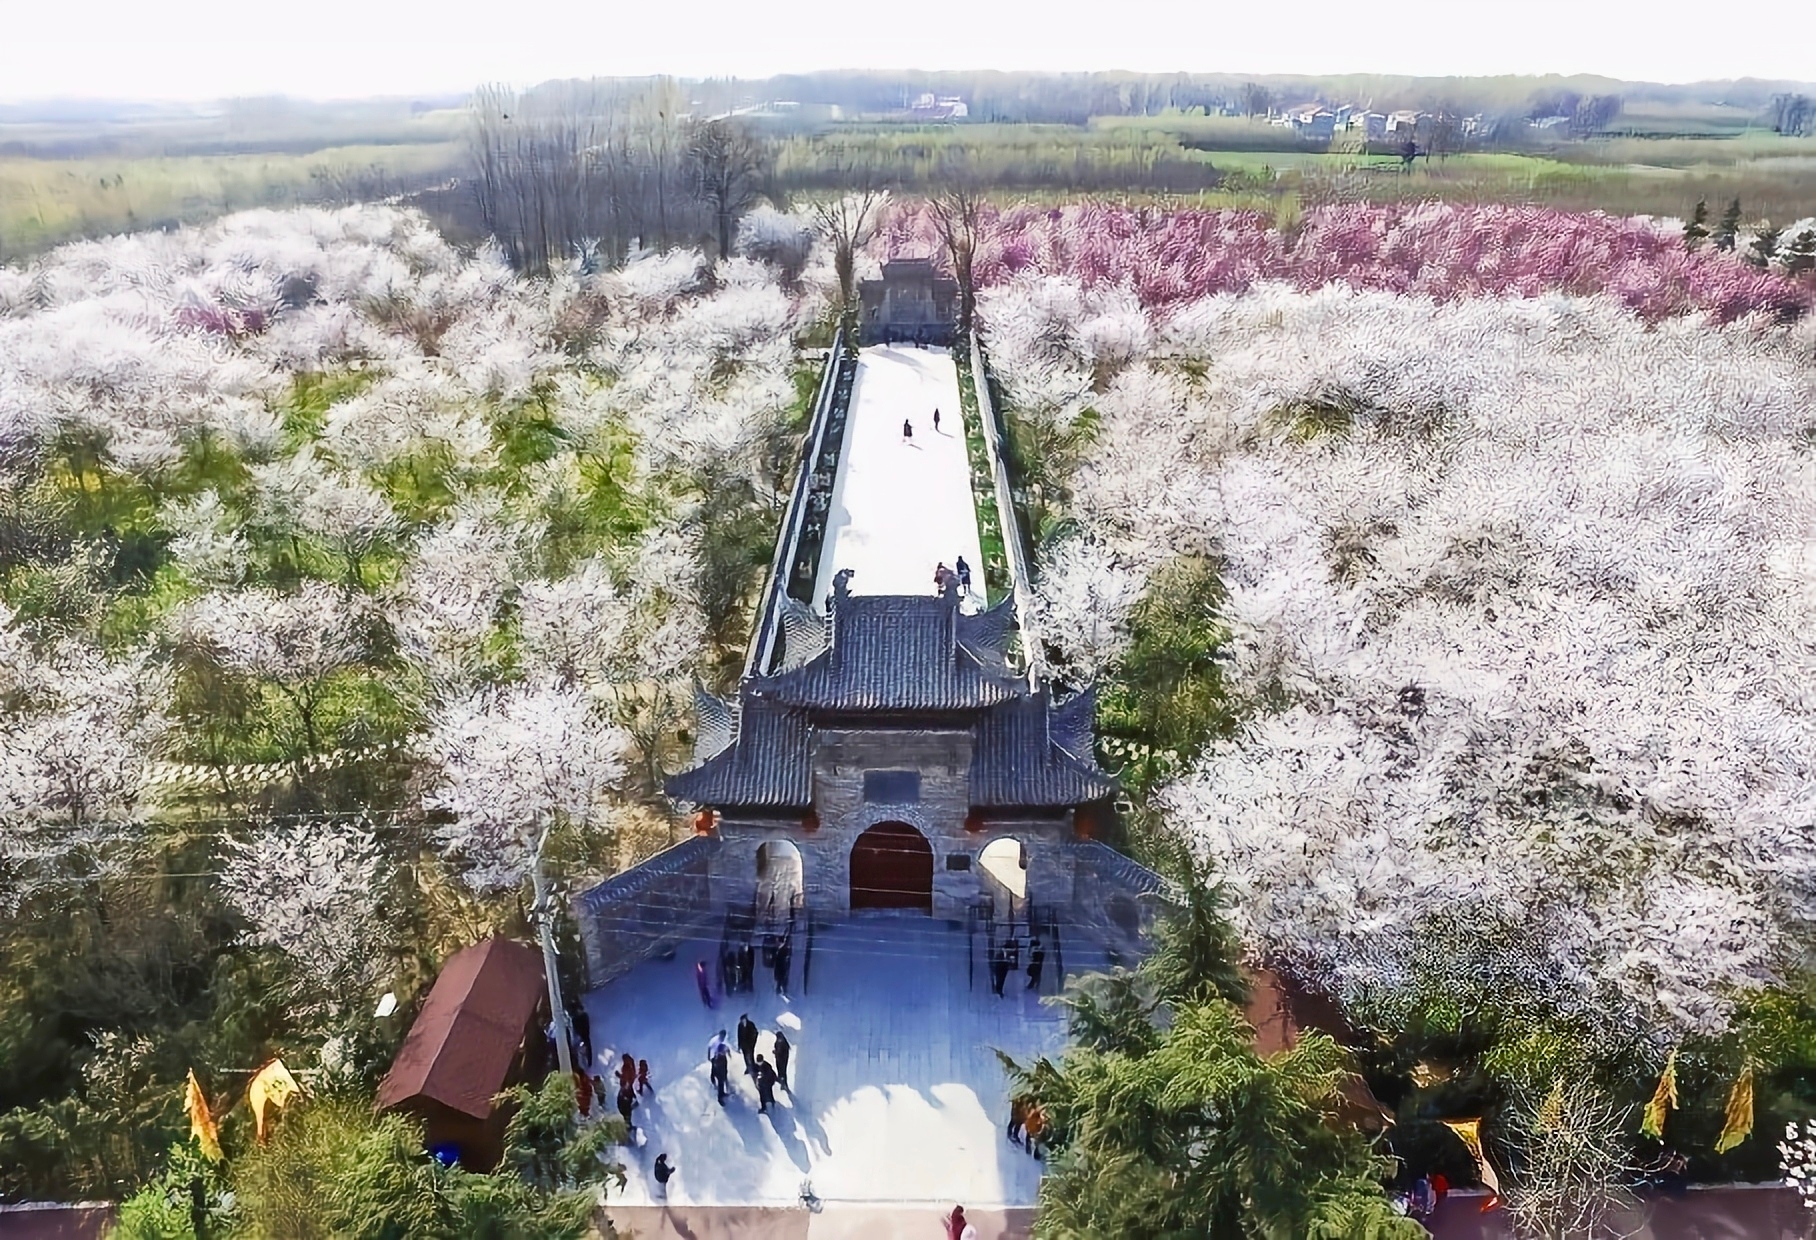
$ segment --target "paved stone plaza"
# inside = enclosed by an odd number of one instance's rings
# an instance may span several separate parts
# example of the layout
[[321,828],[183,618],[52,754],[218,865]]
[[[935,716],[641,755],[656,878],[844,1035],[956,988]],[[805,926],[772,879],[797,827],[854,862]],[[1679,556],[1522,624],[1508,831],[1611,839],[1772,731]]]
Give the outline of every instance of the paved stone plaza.
[[[992,1046],[1023,1059],[1063,1046],[1062,1013],[1023,990],[1025,976],[1011,976],[1013,992],[1000,999],[991,994],[981,959],[974,982],[967,979],[966,936],[947,922],[912,913],[869,913],[817,934],[809,988],[783,1003],[760,968],[754,994],[732,995],[711,1012],[699,1001],[692,978],[695,960],[716,961],[717,941],[692,943],[669,960],[651,961],[586,997],[602,1077],[624,1052],[649,1060],[656,1092],[636,1113],[643,1141],[621,1151],[630,1184],[609,1194],[614,1205],[641,1206],[652,1202],[651,1164],[662,1151],[679,1167],[667,1196],[670,1205],[787,1206],[797,1202],[804,1178],[831,1212],[842,1205],[958,1201],[969,1207],[1027,1207],[1036,1197],[1041,1165],[1005,1140],[1006,1086]],[[723,1110],[715,1101],[705,1058],[706,1043],[720,1026],[734,1043],[736,1022],[745,1010],[764,1029],[758,1052],[769,1056],[773,1031],[781,1020],[794,1046],[790,1094],[781,1093],[770,1115],[758,1115],[756,1092],[734,1050],[731,1094]],[[1062,945],[1068,973],[1104,965],[1083,942]],[[1057,989],[1056,971],[1049,959],[1045,990]]]

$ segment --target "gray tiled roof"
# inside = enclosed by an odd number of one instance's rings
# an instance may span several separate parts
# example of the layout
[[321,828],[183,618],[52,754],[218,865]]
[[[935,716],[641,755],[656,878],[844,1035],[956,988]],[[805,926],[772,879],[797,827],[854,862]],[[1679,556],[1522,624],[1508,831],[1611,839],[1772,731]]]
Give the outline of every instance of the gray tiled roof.
[[961,616],[956,591],[940,596],[853,595],[835,589],[830,646],[803,665],[749,682],[751,696],[814,710],[847,711],[969,711],[1007,701],[1026,689],[1007,669],[1001,647],[1012,617],[1000,607],[979,616]]
[[[783,672],[746,678],[735,705],[699,692],[697,766],[666,781],[669,797],[721,808],[806,809],[812,806],[813,715],[818,712],[877,715],[877,727],[904,726],[931,714],[966,714],[972,721],[971,803],[986,808],[1053,808],[1078,805],[1111,796],[1117,785],[1093,763],[1094,692],[1088,690],[1055,707],[1045,686],[1035,689],[1011,672],[1003,651],[1016,621],[1010,601],[976,615],[961,615],[956,588],[941,596],[853,596],[843,573],[836,583],[830,624],[799,603],[784,616],[788,645],[813,652],[802,662],[786,658]],[[830,644],[816,650],[821,633],[829,633]]]
[[693,769],[668,778],[664,789],[671,798],[717,807],[730,806],[809,809],[812,804],[811,729],[805,713],[746,695],[737,719],[737,736],[729,747]]
[[1051,729],[1052,713],[1045,689],[995,706],[983,713],[976,726],[970,775],[971,804],[983,807],[1056,807],[1077,805],[1111,796],[1117,788],[1113,779],[1062,747]]

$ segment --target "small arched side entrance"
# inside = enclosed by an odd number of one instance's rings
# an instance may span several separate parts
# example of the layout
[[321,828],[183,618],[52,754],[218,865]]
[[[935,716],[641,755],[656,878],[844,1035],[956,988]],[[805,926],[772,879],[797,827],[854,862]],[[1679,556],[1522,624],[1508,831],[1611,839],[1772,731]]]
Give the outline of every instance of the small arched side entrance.
[[850,862],[850,907],[854,909],[912,909],[931,914],[934,862],[932,846],[916,828],[903,822],[882,822],[865,831],[853,845]]
[[773,840],[764,843],[757,851],[755,861],[757,881],[756,898],[756,912],[759,922],[787,922],[804,903],[804,868],[801,853],[793,843],[785,840]]
[[978,855],[977,867],[984,882],[984,890],[991,896],[993,917],[998,924],[1012,927],[1018,918],[1025,914],[1027,895],[1027,854],[1025,844],[1013,837],[999,837],[988,844]]

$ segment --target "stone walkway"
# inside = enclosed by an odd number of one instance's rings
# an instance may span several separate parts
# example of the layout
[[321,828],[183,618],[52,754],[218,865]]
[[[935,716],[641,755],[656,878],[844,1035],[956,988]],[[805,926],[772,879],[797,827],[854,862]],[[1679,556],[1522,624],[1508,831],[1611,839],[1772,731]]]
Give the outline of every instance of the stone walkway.
[[[1021,988],[1000,1000],[990,993],[982,961],[970,983],[964,932],[916,913],[862,915],[817,936],[808,991],[796,984],[793,1001],[781,1001],[760,969],[756,994],[731,996],[710,1012],[696,996],[691,971],[696,960],[716,961],[716,942],[695,944],[669,961],[652,961],[586,997],[601,1077],[624,1051],[649,1060],[656,1093],[637,1113],[643,1142],[620,1150],[630,1184],[609,1194],[613,1207],[651,1205],[655,1155],[666,1151],[679,1170],[668,1188],[671,1206],[796,1206],[804,1178],[833,1215],[837,1207],[962,1202],[968,1209],[1032,1206],[1042,1166],[1005,1139],[1006,1081],[992,1047],[1022,1059],[1059,1050],[1065,1039],[1061,1013]],[[768,1056],[779,1023],[795,1047],[790,1076],[796,1093],[781,1094],[770,1115],[758,1114],[755,1089],[734,1053],[731,1096],[723,1109],[714,1101],[704,1046],[721,1026],[733,1041],[739,1014],[748,1011],[764,1032],[757,1051]],[[1103,967],[1104,961],[1065,944],[1067,971]],[[1054,968],[1048,967],[1045,989],[1058,990]]]
[[[862,349],[814,598],[821,601],[831,592],[833,576],[841,569],[853,568],[852,592],[862,594],[933,594],[935,567],[942,562],[951,567],[960,555],[973,568],[973,592],[980,601],[984,595],[981,548],[963,427],[956,367],[948,351],[898,346],[875,346]],[[913,439],[903,441],[903,419],[913,422]],[[941,430],[935,433],[931,419],[936,408],[941,412]]]

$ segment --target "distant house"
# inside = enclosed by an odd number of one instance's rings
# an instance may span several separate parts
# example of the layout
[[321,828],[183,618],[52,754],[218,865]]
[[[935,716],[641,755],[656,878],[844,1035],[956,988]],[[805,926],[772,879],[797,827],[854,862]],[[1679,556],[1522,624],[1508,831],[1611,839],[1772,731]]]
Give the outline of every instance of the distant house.
[[918,121],[938,121],[964,119],[968,116],[968,107],[960,96],[937,96],[930,92],[920,95],[909,109],[911,118]]
[[1414,133],[1422,114],[1415,110],[1401,110],[1387,114],[1385,132],[1389,135],[1411,138]]
[[1333,136],[1336,116],[1333,111],[1323,108],[1312,108],[1299,111],[1291,116],[1291,126],[1299,136],[1308,141],[1321,141],[1328,142]]
[[1387,131],[1387,115],[1373,111],[1360,114],[1360,125],[1364,132],[1365,139],[1369,141],[1379,141],[1385,138]]
[[462,949],[445,962],[377,1095],[377,1110],[410,1113],[423,1123],[428,1147],[453,1147],[463,1167],[489,1172],[501,1158],[506,1116],[493,1107],[492,1097],[511,1085],[540,1078],[547,1065],[543,1028],[547,1006],[541,952],[526,945],[495,937]]
[[1563,115],[1552,115],[1533,119],[1528,122],[1531,127],[1543,130],[1547,130],[1570,124],[1571,118]]

